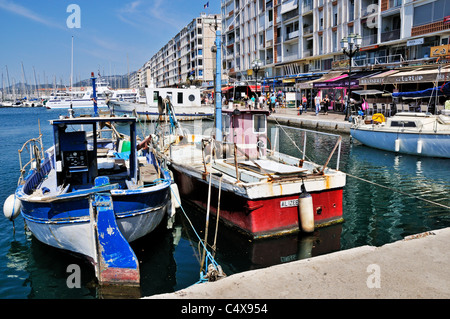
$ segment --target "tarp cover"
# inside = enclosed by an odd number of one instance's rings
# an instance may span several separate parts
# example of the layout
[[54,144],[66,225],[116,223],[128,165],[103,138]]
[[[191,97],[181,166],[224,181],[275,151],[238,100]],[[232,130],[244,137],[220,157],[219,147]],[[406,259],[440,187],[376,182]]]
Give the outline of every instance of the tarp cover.
[[439,87],[435,87],[424,90],[419,91],[403,92],[392,93],[392,97],[397,98],[401,98],[399,97],[405,98],[420,97],[441,96],[445,95],[446,96],[450,96],[450,82],[447,83]]

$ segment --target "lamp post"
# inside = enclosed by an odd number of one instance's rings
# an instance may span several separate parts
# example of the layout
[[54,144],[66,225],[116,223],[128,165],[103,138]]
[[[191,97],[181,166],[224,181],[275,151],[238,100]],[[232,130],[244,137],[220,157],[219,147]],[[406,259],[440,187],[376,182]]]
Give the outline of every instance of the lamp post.
[[359,50],[362,42],[362,38],[360,35],[356,34],[351,34],[346,37],[348,38],[343,38],[341,41],[341,48],[343,49],[343,53],[347,56],[349,57],[349,75],[348,79],[349,83],[348,85],[347,100],[347,104],[345,116],[345,120],[349,119],[350,100],[351,82],[351,75],[352,59],[356,54]]
[[258,59],[255,59],[252,63],[252,67],[253,71],[255,74],[255,82],[256,86],[255,90],[257,94],[257,75],[262,66],[262,61]]

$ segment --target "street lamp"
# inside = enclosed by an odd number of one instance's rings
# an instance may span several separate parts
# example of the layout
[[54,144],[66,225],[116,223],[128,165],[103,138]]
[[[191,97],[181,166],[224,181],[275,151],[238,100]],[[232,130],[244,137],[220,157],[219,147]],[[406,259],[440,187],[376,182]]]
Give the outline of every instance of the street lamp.
[[255,74],[255,80],[256,86],[255,90],[257,94],[257,75],[263,64],[261,60],[257,59],[255,59],[252,63],[252,67],[253,71]]
[[351,34],[346,37],[348,38],[343,38],[341,41],[341,48],[343,49],[343,53],[347,56],[349,57],[349,78],[348,76],[349,85],[348,83],[347,105],[345,117],[345,120],[348,120],[349,116],[350,101],[351,79],[351,75],[352,59],[356,54],[359,50],[362,43],[362,37],[358,34]]

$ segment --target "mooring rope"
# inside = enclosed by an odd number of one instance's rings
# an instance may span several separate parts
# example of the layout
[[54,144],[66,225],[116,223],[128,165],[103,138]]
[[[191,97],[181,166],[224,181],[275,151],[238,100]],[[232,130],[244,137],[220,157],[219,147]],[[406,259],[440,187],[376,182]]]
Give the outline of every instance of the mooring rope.
[[[205,243],[200,237],[184,209],[172,188],[171,189],[172,195],[174,196],[182,211],[184,215],[188,221],[190,225],[202,246],[203,246],[204,250],[206,253],[206,260],[207,262],[209,260],[210,264],[215,268],[219,275],[223,274],[222,270],[220,266],[215,260],[214,258],[208,250]],[[206,261],[205,266],[205,271],[201,271],[200,275],[200,279],[199,281],[194,284],[196,284],[207,281],[207,276],[208,268],[207,263]]]
[[[443,208],[448,209],[450,210],[450,206],[445,205],[431,200],[426,199],[422,197],[410,194],[397,189],[393,188],[374,182],[365,179],[348,173],[341,170],[342,172],[351,177],[371,184],[376,186],[390,190],[401,194],[410,197],[427,202],[431,204],[439,206]],[[275,118],[274,118],[278,125],[281,127],[283,131],[297,149],[302,153],[303,153],[292,138],[291,138],[278,122]],[[306,158],[309,160],[307,157]]]
[[445,205],[437,202],[426,199],[422,197],[407,193],[397,189],[393,188],[380,184],[370,181],[354,175],[347,173],[344,172],[346,175],[351,177],[379,187],[387,189],[413,198],[427,202],[450,210],[450,206]]

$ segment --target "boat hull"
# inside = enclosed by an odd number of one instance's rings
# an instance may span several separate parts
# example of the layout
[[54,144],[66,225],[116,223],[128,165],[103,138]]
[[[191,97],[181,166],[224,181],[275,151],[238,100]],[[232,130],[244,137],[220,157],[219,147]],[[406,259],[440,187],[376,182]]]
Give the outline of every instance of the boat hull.
[[[21,196],[22,208],[21,214],[33,235],[40,241],[47,245],[83,255],[91,261],[96,260],[96,248],[93,224],[90,217],[88,197],[68,200],[60,200],[47,203],[28,201]],[[169,182],[167,186],[155,192],[136,194],[112,196],[114,211],[118,228],[127,241],[131,242],[148,234],[160,225],[166,213],[170,212],[170,191]]]
[[[256,184],[250,187],[254,189],[237,189],[231,184],[222,183],[219,216],[222,221],[229,226],[235,228],[242,233],[255,239],[284,235],[300,231],[298,200],[300,191],[301,181],[287,183],[284,188],[294,187],[299,191],[294,194],[276,194],[251,198],[248,194],[267,193],[260,188],[260,193]],[[314,223],[316,227],[322,227],[343,221],[343,209],[342,205],[343,189],[343,184],[342,187],[315,190],[310,192],[313,199]],[[171,168],[174,174],[174,178],[179,187],[180,195],[203,211],[207,210],[207,196],[210,182],[177,165],[172,165]],[[211,187],[210,211],[214,216],[217,212],[218,200],[218,186],[215,182]],[[311,190],[314,186],[305,181],[306,188]],[[282,189],[283,185],[278,187]]]
[[[159,119],[159,113],[157,107],[152,107],[148,105],[135,103],[111,101],[108,103],[114,114],[121,116],[132,116],[136,117],[141,121],[154,121]],[[212,107],[204,106],[181,107],[177,106],[175,109],[175,115],[178,121],[189,121],[193,120],[206,118],[210,118],[214,116],[214,112]],[[163,115],[161,120],[166,120],[165,115]],[[171,119],[167,118],[168,122]]]
[[[351,136],[363,144],[375,148],[387,151],[431,157],[435,157],[450,158],[450,134],[443,134],[409,133],[393,131],[386,131],[374,130],[363,128],[351,128]],[[400,140],[397,143],[397,150],[396,147],[396,140]],[[418,144],[420,140],[420,145]]]

